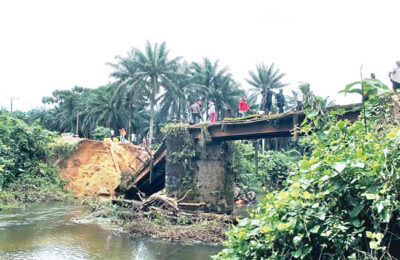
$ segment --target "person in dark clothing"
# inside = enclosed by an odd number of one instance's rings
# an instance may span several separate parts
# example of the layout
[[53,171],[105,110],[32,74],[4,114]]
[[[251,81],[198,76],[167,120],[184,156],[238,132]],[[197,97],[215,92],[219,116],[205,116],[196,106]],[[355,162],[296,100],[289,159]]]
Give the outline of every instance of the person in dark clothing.
[[272,101],[273,94],[272,90],[268,89],[267,88],[266,97],[266,103],[265,108],[266,114],[271,111]]
[[232,110],[230,106],[229,105],[226,109],[225,116],[225,118],[233,118],[232,114]]
[[275,97],[276,99],[277,105],[279,109],[279,113],[283,113],[284,111],[283,107],[285,106],[285,98],[283,94],[283,89],[280,89],[278,95],[277,93]]

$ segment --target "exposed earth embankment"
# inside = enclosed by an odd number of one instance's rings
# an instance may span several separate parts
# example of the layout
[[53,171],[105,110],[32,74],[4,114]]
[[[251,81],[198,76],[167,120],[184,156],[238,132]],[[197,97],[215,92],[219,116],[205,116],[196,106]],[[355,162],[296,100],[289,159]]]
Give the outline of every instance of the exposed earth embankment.
[[60,177],[68,182],[65,187],[71,191],[75,192],[78,198],[82,198],[86,196],[108,196],[113,197],[116,189],[120,183],[121,179],[121,173],[128,171],[136,172],[142,165],[142,161],[145,161],[148,155],[144,148],[127,143],[109,143],[98,141],[86,140],[82,140],[79,144],[78,150],[71,155],[67,160],[65,166],[61,170]]

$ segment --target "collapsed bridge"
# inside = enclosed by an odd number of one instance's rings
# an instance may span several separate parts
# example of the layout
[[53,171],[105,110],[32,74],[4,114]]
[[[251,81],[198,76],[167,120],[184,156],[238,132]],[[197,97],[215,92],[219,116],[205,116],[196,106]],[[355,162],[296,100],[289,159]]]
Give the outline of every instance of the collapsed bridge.
[[[130,189],[127,194],[140,191],[150,195],[164,188],[170,196],[181,196],[188,189],[192,190],[192,196],[187,198],[192,202],[198,203],[205,202],[209,211],[225,213],[230,213],[233,208],[233,194],[232,149],[229,141],[281,137],[292,137],[297,138],[299,125],[305,118],[304,112],[289,112],[272,116],[256,116],[223,121],[212,124],[202,124],[187,126],[188,131],[195,147],[196,152],[191,158],[181,152],[186,150],[183,136],[168,138],[160,146],[131,178]],[[357,120],[361,110],[360,104],[340,106],[333,108],[343,108],[346,112],[339,119]],[[209,140],[204,144],[199,143],[204,127],[207,131]],[[178,154],[183,159],[176,160]],[[200,153],[198,147],[203,146]]]

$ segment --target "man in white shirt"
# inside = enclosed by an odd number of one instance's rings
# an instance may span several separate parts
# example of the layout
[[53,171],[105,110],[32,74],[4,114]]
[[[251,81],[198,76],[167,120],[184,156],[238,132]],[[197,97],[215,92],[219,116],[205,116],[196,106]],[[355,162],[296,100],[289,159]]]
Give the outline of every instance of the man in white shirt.
[[301,90],[297,90],[296,93],[297,93],[296,98],[297,103],[296,110],[298,111],[302,111],[303,109],[303,92]]
[[397,61],[396,63],[397,67],[391,72],[389,72],[389,78],[391,79],[393,86],[393,88],[396,92],[396,90],[400,89],[400,61]]

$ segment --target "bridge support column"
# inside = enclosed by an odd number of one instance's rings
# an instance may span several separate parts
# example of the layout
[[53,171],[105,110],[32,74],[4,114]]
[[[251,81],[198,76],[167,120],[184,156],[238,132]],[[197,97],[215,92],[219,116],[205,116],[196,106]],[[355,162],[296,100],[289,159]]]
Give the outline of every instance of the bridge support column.
[[222,213],[231,213],[233,209],[233,176],[231,163],[232,157],[232,152],[231,145],[227,142],[218,142],[212,141],[207,143],[203,148],[200,144],[196,144],[196,154],[191,160],[191,169],[188,169],[188,163],[183,160],[168,160],[174,157],[173,154],[182,151],[182,144],[180,140],[171,140],[167,142],[167,156],[165,185],[168,195],[180,197],[189,189],[192,189],[191,195],[187,197],[186,201],[195,203],[200,202],[206,203],[206,210],[211,212]]

